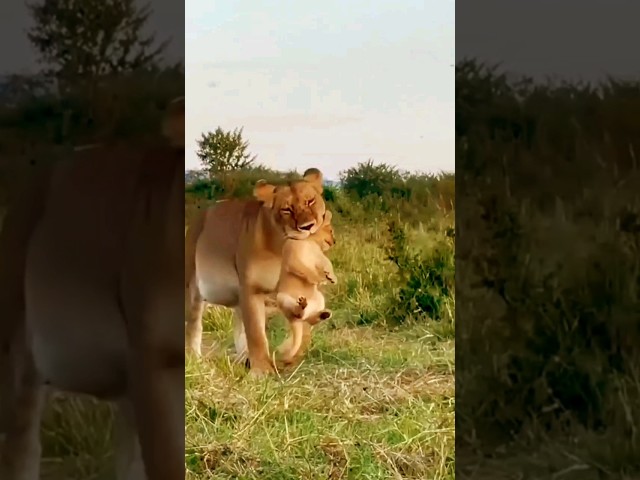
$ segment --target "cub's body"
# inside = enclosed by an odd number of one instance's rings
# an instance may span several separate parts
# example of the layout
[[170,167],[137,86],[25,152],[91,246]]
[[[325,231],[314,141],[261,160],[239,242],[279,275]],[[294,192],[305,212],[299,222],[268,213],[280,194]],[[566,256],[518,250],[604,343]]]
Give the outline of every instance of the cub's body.
[[305,323],[312,326],[332,317],[332,312],[325,308],[325,298],[319,288],[320,283],[338,283],[331,262],[324,254],[335,242],[331,225],[331,212],[327,211],[321,229],[315,234],[304,240],[297,240],[289,239],[285,241],[282,252],[282,266],[278,283],[276,298],[277,305],[289,322],[290,334],[286,341],[280,346],[279,350],[286,364],[291,362],[298,352],[303,342],[305,333]]

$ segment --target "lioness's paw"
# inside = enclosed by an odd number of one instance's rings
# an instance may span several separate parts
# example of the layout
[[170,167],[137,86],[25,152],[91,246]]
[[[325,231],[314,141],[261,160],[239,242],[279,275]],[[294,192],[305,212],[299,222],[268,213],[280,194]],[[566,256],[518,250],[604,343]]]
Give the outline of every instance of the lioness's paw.
[[196,357],[194,358],[198,358],[202,357],[201,345],[202,344],[198,343],[187,344],[186,351],[187,355],[190,355]]
[[254,359],[252,360],[248,359],[248,365],[250,375],[256,377],[262,377],[276,372],[275,365],[271,360],[272,359],[269,358],[260,360]]

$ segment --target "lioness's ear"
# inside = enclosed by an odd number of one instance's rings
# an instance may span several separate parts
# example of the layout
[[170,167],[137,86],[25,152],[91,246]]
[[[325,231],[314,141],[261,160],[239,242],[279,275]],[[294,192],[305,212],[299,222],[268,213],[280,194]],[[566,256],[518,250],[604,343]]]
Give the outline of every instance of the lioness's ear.
[[329,210],[325,210],[325,214],[323,224],[326,225],[330,225],[332,218],[332,212]]
[[276,190],[276,187],[268,183],[264,180],[258,180],[254,188],[254,197],[265,204],[268,208],[273,206],[274,195]]
[[303,177],[304,180],[312,184],[315,189],[321,194],[323,190],[323,174],[316,168],[309,168],[304,172]]

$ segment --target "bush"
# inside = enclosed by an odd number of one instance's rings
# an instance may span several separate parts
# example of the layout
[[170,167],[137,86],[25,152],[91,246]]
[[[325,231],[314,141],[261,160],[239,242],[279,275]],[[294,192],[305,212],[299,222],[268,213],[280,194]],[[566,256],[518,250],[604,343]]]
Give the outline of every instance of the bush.
[[342,187],[345,192],[357,199],[363,199],[373,195],[379,197],[386,193],[390,193],[395,188],[399,196],[402,196],[401,190],[402,175],[397,169],[384,163],[375,165],[371,159],[366,162],[360,163],[355,167],[348,169],[340,174],[340,178]]
[[388,226],[390,237],[390,243],[387,249],[389,259],[397,266],[400,287],[389,310],[390,317],[400,323],[410,320],[431,320],[440,321],[445,319],[452,324],[454,316],[453,307],[455,272],[454,250],[452,238],[444,236],[439,236],[437,245],[429,249],[419,249],[410,247],[407,237],[406,228],[393,220]]

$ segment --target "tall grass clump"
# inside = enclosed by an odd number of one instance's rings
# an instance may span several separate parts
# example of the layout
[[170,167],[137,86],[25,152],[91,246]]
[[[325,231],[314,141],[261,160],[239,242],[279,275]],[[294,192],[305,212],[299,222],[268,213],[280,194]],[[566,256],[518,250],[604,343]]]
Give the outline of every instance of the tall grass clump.
[[[448,327],[453,327],[454,283],[455,273],[454,250],[451,242],[446,238],[438,238],[437,244],[430,249],[426,250],[412,248],[407,237],[406,228],[393,220],[389,225],[390,243],[388,249],[389,259],[398,267],[399,287],[391,305],[389,313],[392,319],[401,322],[409,320],[418,321],[423,320],[446,321]],[[454,331],[450,328],[449,333]]]

